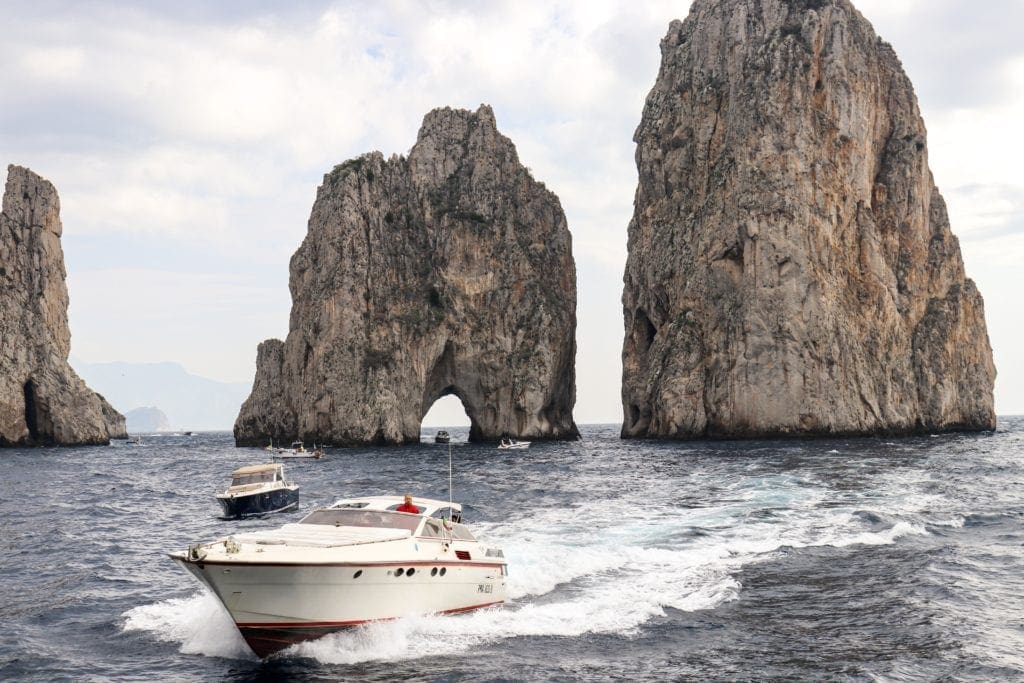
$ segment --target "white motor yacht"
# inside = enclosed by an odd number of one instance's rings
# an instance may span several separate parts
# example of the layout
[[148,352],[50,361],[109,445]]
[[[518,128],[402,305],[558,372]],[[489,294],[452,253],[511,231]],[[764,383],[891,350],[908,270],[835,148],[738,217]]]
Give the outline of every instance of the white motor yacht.
[[505,601],[507,566],[501,549],[479,542],[461,521],[461,505],[418,497],[413,502],[420,512],[397,512],[404,499],[398,496],[373,496],[340,500],[330,507],[316,510],[297,522],[274,529],[237,534],[214,542],[191,544],[186,551],[169,554],[218,596],[251,649],[262,658],[296,643],[363,623],[429,613],[457,613],[501,604]]

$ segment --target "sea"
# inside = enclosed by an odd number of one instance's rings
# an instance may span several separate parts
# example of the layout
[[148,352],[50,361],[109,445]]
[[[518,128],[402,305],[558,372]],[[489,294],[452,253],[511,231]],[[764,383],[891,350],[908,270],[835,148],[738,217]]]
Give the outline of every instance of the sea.
[[[432,443],[429,428],[419,446],[331,449],[323,460],[288,461],[285,472],[301,486],[301,511],[239,521],[221,520],[214,494],[226,487],[232,469],[268,460],[263,449],[235,447],[229,433],[143,435],[139,446],[119,441],[105,447],[0,450],[0,580],[4,620],[0,649],[0,681],[785,681],[1024,681],[1024,417],[1002,417],[994,433],[802,440],[661,442],[619,439],[619,425],[583,425],[579,442],[535,443],[528,450],[500,451],[491,444],[466,444],[467,429],[449,428],[456,442],[450,448]],[[454,616],[420,616],[360,627],[295,646],[263,662],[252,655],[216,599],[166,555],[191,543],[288,523],[343,496],[406,493],[463,502],[465,521],[478,536],[502,546],[509,566],[509,600],[503,607]]]

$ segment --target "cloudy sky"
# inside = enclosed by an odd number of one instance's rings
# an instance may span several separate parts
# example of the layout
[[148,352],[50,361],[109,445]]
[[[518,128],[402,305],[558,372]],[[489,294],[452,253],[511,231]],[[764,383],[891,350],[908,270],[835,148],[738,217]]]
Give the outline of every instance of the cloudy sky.
[[[580,423],[622,421],[619,394],[622,321],[619,300],[636,176],[631,138],[659,65],[658,43],[671,19],[686,17],[687,0],[285,2],[188,0],[127,3],[0,0],[0,165],[25,165],[55,183],[61,198],[74,356],[86,361],[178,361],[195,374],[226,381],[252,382],[257,342],[286,335],[289,309],[288,261],[303,237],[316,186],[333,165],[369,150],[406,154],[425,112],[437,106],[493,106],[500,129],[515,142],[523,163],[562,199],[574,240],[579,290],[576,419]],[[1018,299],[1024,279],[1024,53],[1022,0],[860,0],[854,3],[895,48],[914,84],[929,132],[930,166],[947,201],[968,269],[984,297],[997,368],[996,407],[999,414],[1024,413],[1024,324]]]

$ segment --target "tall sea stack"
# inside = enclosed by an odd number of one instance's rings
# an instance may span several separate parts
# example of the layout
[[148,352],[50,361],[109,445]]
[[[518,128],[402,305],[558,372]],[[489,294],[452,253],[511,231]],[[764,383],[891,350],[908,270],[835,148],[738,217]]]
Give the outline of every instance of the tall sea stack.
[[0,219],[0,327],[0,446],[79,445],[109,443],[110,438],[126,437],[125,419],[98,394],[90,390],[69,365],[70,335],[67,318],[68,294],[61,241],[62,228],[58,195],[52,184],[26,168],[10,165],[8,171]]
[[367,154],[339,165],[323,179],[310,216],[307,236],[290,263],[290,286],[293,302],[287,341],[269,340],[260,345],[253,391],[242,408],[233,430],[239,446],[301,440],[341,445],[418,443],[422,418],[440,396],[458,395],[471,421],[470,440],[495,440],[505,435],[538,439],[565,439],[578,435],[571,414],[575,399],[575,270],[568,227],[558,199],[521,166],[513,143],[497,131],[492,109],[482,105],[476,112],[438,108],[427,115],[408,157]]
[[673,21],[661,44],[662,64],[634,138],[639,175],[624,278],[623,436],[672,438],[891,433],[994,429],[993,388],[995,374],[980,293],[965,275],[959,247],[928,167],[926,133],[911,85],[893,51],[847,0],[695,0],[685,22]]

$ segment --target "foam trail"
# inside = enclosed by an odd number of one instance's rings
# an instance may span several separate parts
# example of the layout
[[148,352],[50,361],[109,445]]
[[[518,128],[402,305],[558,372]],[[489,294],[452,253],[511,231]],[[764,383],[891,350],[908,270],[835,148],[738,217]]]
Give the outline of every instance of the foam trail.
[[[665,614],[655,586],[649,585],[631,593],[627,586],[605,584],[592,591],[585,591],[575,599],[486,610],[461,616],[423,616],[367,625],[295,646],[291,652],[331,664],[352,664],[369,661],[391,661],[460,654],[486,643],[517,637],[575,637],[588,633],[614,633],[629,634],[651,618]],[[740,585],[732,579],[726,579],[719,585],[692,592],[677,602],[680,609],[711,608],[736,596]]]

